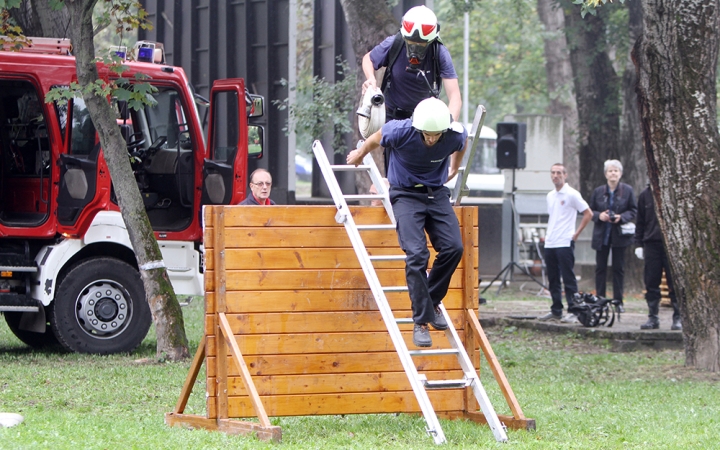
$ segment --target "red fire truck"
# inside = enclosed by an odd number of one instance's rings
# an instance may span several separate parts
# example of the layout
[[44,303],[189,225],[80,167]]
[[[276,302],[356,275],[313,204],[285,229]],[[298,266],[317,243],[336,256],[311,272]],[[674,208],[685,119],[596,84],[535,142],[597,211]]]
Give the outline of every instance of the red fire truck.
[[[106,354],[135,350],[147,333],[151,319],[133,249],[117,204],[109,173],[90,114],[80,97],[65,104],[45,103],[45,96],[52,88],[69,86],[76,78],[74,57],[69,55],[67,40],[31,39],[34,45],[21,51],[0,51],[0,310],[13,334],[33,348],[58,343],[71,351]],[[182,68],[166,65],[156,50],[139,55],[148,62],[128,61],[123,78],[133,81],[139,72],[158,90],[151,94],[154,105],[135,110],[118,101],[112,101],[117,113],[117,122],[127,143],[128,155],[172,283],[177,295],[202,295],[202,204],[237,204],[246,196],[248,158],[261,158],[263,129],[248,123],[263,113],[263,97],[248,94],[242,79],[217,80],[210,91],[207,143],[196,96]],[[99,63],[100,78],[111,78],[116,75]],[[138,48],[155,48],[155,44],[145,43]]]

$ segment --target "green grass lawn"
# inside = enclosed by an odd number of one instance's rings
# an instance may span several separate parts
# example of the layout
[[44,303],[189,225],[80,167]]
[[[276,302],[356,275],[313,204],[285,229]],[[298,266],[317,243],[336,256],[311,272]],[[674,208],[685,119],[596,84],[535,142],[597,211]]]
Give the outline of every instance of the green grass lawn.
[[[256,439],[213,432],[166,427],[163,415],[173,409],[191,363],[156,363],[154,329],[135,354],[103,357],[52,352],[35,352],[24,346],[9,330],[2,319],[0,323],[0,412],[22,413],[25,421],[17,427],[0,429],[0,449],[116,449],[325,448],[431,448],[433,440],[424,433],[425,422],[420,416],[384,415],[273,418],[271,422],[282,427],[283,444],[264,443]],[[464,421],[442,421],[449,446],[459,448],[577,449],[654,448],[662,449],[719,448],[720,376],[683,367],[684,355],[679,351],[612,353],[603,342],[582,340],[572,335],[553,335],[523,330],[493,328],[486,331],[526,416],[537,420],[536,432],[508,430],[509,444],[498,444],[487,427]],[[203,304],[200,298],[184,308],[192,353],[202,335]],[[480,376],[498,413],[510,414],[488,369],[483,365]],[[186,412],[205,415],[204,373],[200,374]]]

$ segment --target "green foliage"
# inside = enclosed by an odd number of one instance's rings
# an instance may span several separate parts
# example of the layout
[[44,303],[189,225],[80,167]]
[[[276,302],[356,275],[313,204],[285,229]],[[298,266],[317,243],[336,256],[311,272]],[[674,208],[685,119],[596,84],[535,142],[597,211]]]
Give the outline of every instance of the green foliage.
[[[542,37],[543,28],[537,16],[535,0],[495,0],[479,2],[470,13],[469,111],[474,111],[476,105],[483,104],[489,112],[485,123],[492,126],[507,114],[522,113],[544,113],[549,102],[544,64],[544,43]],[[441,38],[451,53],[462,88],[463,72],[463,40],[464,20],[462,14],[457,14],[453,0],[440,0],[435,2],[435,11],[441,26]]]
[[[340,80],[333,83],[327,81],[316,76],[312,77],[308,74],[300,74],[295,88],[297,96],[295,104],[289,105],[289,99],[282,100],[273,100],[273,104],[277,105],[280,110],[288,109],[289,115],[288,123],[293,124],[294,129],[290,129],[289,125],[283,129],[288,134],[294,131],[297,135],[297,148],[310,149],[313,141],[320,138],[326,133],[330,132],[333,136],[333,148],[336,153],[343,153],[346,149],[343,139],[345,134],[353,131],[350,116],[356,105],[355,95],[356,83],[356,74],[350,68],[347,62],[338,58],[337,65]],[[282,79],[281,83],[287,87],[287,80]]]
[[[573,3],[581,5],[581,17],[584,18],[589,12],[592,16],[597,14],[597,8],[601,6],[609,3],[613,3],[613,0],[573,0]],[[625,0],[619,0],[619,3],[624,3]]]
[[[53,87],[46,95],[45,99],[46,103],[56,102],[61,105],[74,98],[81,98],[85,93],[104,97],[113,97],[120,101],[126,101],[129,107],[136,110],[142,109],[146,105],[153,106],[157,102],[151,94],[157,92],[157,88],[146,82],[141,82],[148,77],[143,74],[135,74],[135,80],[140,82],[131,83],[125,78],[119,78],[115,80],[105,80],[99,79],[87,86],[82,86],[75,82],[71,83],[69,87]],[[121,64],[120,58],[114,55],[104,58],[104,62],[116,73],[121,74],[128,67]]]

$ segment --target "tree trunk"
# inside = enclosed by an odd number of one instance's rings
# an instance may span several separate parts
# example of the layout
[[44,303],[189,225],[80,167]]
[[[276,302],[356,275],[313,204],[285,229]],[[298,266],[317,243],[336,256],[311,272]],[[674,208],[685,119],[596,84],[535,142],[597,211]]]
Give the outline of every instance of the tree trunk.
[[[182,312],[169,280],[166,269],[162,263],[163,259],[145,210],[141,196],[132,172],[124,140],[117,125],[114,113],[106,97],[85,93],[83,97],[87,105],[93,122],[97,130],[116,193],[122,216],[135,252],[147,298],[156,327],[157,339],[157,355],[172,360],[177,360],[189,357],[187,339],[185,333]],[[71,29],[79,84],[86,87],[99,78],[94,52],[92,16],[93,8],[97,0],[66,0],[72,23]]]
[[682,311],[687,365],[714,371],[720,370],[720,225],[718,221],[720,214],[720,136],[718,132],[716,112],[716,72],[720,33],[720,5],[718,0],[643,0],[643,33],[633,52],[638,74],[638,99],[646,157],[661,226],[664,233]]
[[563,116],[563,161],[568,173],[567,181],[571,186],[579,187],[579,165],[577,132],[578,122],[577,104],[572,92],[573,74],[569,56],[566,37],[564,33],[565,21],[563,12],[556,0],[537,0],[537,8],[539,17],[545,28],[544,42],[545,67],[547,79],[548,94],[550,98],[550,104],[547,111],[550,114],[558,114]]
[[[364,55],[388,36],[396,34],[399,30],[399,24],[393,16],[386,0],[340,0],[344,13],[345,19],[349,29],[358,73],[356,91],[358,95],[356,104],[360,105],[362,87],[365,77],[362,70],[362,59]],[[363,173],[356,173],[356,185],[359,193],[368,193],[370,185],[370,179]],[[380,171],[384,173],[384,166],[382,149],[371,153]],[[360,139],[357,121],[353,120],[354,134],[354,143]],[[377,84],[379,87],[383,72],[379,71]]]
[[570,48],[570,59],[573,72],[579,122],[578,126],[579,146],[580,181],[578,188],[585,199],[589,197],[593,189],[605,183],[603,163],[607,158],[619,158],[618,142],[620,110],[619,101],[619,80],[607,53],[605,18],[607,14],[607,8],[599,8],[596,16],[588,15],[583,19],[580,15],[580,5],[571,4],[570,0],[566,0],[562,3],[564,7],[567,40]]
[[66,8],[59,10],[52,10],[49,0],[23,0],[22,4],[18,8],[14,8],[10,10],[11,15],[21,27],[26,36],[64,38],[68,37],[69,31],[70,19]]

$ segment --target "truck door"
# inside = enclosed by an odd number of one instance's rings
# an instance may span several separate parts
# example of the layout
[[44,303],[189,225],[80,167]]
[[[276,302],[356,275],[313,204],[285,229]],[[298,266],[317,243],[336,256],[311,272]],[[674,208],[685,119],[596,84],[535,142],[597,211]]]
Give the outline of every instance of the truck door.
[[76,98],[72,101],[71,118],[71,126],[69,132],[69,143],[67,153],[61,153],[59,157],[60,175],[57,216],[59,224],[63,226],[73,226],[81,216],[84,209],[96,197],[98,159],[100,151],[100,144],[97,137],[96,131],[84,102],[81,98]]
[[244,83],[243,79],[225,79],[214,82],[211,93],[208,140],[208,157],[204,160],[203,171],[202,204],[236,204],[243,200],[247,183],[247,143],[248,145],[246,106]]

